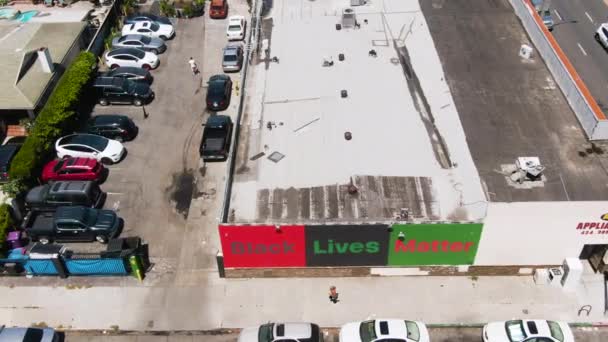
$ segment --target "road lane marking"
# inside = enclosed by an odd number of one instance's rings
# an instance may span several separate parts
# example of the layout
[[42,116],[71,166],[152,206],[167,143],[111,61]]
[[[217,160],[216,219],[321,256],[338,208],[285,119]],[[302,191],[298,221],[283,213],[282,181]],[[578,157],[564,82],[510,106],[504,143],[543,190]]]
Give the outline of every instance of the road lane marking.
[[557,10],[558,9],[554,9],[554,11],[556,15],[559,19],[560,21],[564,21],[563,20],[561,16]]
[[587,11],[586,13],[585,11],[585,14],[587,17],[591,22],[591,23],[595,23],[594,22],[592,18]]
[[581,43],[577,43],[578,46],[582,53],[586,56],[587,56],[587,53],[586,52],[580,44]]

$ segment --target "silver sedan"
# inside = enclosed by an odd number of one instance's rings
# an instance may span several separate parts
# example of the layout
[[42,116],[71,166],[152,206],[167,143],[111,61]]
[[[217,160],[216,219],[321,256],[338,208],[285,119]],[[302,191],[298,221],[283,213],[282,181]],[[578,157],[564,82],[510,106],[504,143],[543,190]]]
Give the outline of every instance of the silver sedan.
[[112,48],[122,48],[124,47],[137,48],[157,54],[164,52],[166,49],[166,45],[164,41],[160,38],[150,37],[142,35],[136,34],[131,34],[118,37],[114,38],[112,41]]

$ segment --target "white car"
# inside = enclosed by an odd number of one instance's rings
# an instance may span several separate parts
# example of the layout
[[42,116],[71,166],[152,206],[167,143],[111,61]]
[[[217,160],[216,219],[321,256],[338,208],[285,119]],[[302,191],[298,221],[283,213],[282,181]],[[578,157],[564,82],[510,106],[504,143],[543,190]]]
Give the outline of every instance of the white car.
[[157,55],[151,52],[147,52],[136,48],[120,48],[109,51],[104,56],[106,65],[113,69],[120,67],[133,67],[142,68],[148,70],[158,67],[159,63],[159,59]]
[[366,321],[348,323],[342,326],[339,335],[339,342],[379,342],[383,341],[400,342],[430,342],[428,330],[425,324],[420,322],[396,319],[377,319]]
[[484,342],[574,342],[574,338],[571,329],[566,323],[554,321],[540,320],[510,320],[512,321],[492,322],[484,326],[482,335]]
[[234,40],[242,40],[245,38],[246,22],[244,16],[230,16],[228,22],[227,31],[227,37],[229,41]]
[[122,29],[122,35],[134,34],[138,34],[147,36],[152,37],[157,37],[166,40],[170,39],[174,36],[175,32],[173,26],[168,24],[161,24],[156,22],[148,21],[141,21],[131,24],[125,24]]
[[311,323],[269,323],[254,327],[246,328],[241,331],[238,338],[238,342],[319,342],[323,342],[323,335],[318,325]]
[[79,133],[66,136],[61,138],[56,141],[55,146],[58,158],[75,157],[82,157],[95,159],[105,164],[112,164],[120,161],[126,152],[126,150],[122,144],[115,140],[111,140],[101,136],[89,134],[81,134]]
[[606,49],[608,49],[608,23],[604,23],[600,25],[600,26],[596,31],[594,36],[597,41]]

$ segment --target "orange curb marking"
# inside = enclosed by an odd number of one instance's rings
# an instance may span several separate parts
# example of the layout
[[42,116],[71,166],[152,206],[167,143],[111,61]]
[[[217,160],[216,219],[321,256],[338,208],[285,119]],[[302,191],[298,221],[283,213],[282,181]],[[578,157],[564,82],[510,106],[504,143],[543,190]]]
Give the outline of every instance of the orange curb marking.
[[537,24],[541,29],[561,61],[564,65],[571,76],[594,113],[595,117],[599,120],[606,120],[607,118],[591,94],[589,90],[578,74],[573,66],[555,39],[545,26],[542,20],[529,0],[523,0],[533,14],[533,16]]

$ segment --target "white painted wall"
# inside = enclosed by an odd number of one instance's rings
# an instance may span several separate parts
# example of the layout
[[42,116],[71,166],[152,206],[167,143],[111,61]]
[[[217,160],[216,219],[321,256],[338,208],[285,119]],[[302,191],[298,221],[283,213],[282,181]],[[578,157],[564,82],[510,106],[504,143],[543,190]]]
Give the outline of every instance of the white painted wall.
[[475,265],[526,265],[561,264],[566,257],[579,257],[584,244],[608,244],[608,229],[603,230],[603,235],[599,229],[585,229],[594,234],[582,234],[580,230],[575,229],[580,222],[589,222],[608,223],[600,219],[602,215],[608,213],[608,201],[580,202],[527,202],[505,203],[490,203],[484,225],[476,258]]

